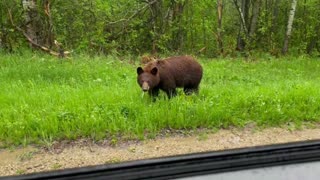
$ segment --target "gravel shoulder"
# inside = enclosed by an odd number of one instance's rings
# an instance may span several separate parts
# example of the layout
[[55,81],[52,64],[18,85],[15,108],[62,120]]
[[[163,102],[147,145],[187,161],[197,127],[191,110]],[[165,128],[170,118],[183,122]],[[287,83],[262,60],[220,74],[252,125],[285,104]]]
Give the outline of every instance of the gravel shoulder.
[[220,130],[214,133],[199,133],[186,136],[176,135],[137,142],[121,143],[115,147],[90,143],[82,141],[66,146],[53,147],[52,149],[39,148],[31,146],[12,150],[4,149],[0,150],[0,176],[23,174],[35,172],[55,170],[60,169],[112,163],[142,159],[191,153],[200,152],[221,150],[262,145],[282,143],[298,141],[320,139],[320,127],[310,129],[306,129],[290,131],[288,129],[274,128],[269,128],[261,130],[243,129]]

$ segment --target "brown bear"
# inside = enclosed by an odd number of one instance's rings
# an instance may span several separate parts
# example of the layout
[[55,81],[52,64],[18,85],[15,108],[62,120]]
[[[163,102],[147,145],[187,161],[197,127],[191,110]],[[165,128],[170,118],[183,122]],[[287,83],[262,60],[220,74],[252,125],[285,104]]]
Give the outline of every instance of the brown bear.
[[203,70],[201,66],[193,57],[189,56],[178,56],[176,57],[172,57],[162,60],[152,61],[146,64],[144,68],[140,67],[137,68],[137,73],[138,75],[137,80],[139,84],[143,91],[148,92],[150,96],[154,97],[158,96],[160,89],[167,93],[168,99],[176,95],[176,87],[183,87],[185,94],[189,94],[193,92],[198,92],[199,85],[202,78]]

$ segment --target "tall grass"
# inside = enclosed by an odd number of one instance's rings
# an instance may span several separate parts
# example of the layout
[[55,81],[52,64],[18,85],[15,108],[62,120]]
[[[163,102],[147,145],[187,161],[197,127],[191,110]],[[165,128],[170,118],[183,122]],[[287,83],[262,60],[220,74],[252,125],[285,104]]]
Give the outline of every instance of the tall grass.
[[260,60],[253,62],[241,60],[216,60],[202,59],[201,63],[204,68],[204,76],[199,95],[185,96],[180,90],[178,96],[168,101],[163,93],[155,103],[147,95],[143,95],[136,82],[136,66],[112,57],[80,57],[69,60],[60,60],[48,56],[27,54],[25,55],[1,55],[0,62],[0,142],[4,145],[13,145],[50,142],[57,140],[67,139],[71,140],[83,137],[98,140],[111,137],[124,136],[130,138],[143,138],[147,136],[154,136],[163,129],[170,128],[174,129],[217,128],[234,126],[242,127],[249,123],[254,123],[260,126],[277,126],[289,123],[299,125],[305,122],[319,122],[320,118],[320,62],[314,59],[303,58]]

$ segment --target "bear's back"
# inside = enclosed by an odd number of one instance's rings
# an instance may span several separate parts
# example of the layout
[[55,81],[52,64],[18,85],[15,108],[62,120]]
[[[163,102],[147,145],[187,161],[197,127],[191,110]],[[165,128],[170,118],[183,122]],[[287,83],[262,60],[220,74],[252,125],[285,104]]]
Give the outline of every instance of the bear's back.
[[158,62],[157,66],[160,70],[159,69],[160,75],[160,77],[171,78],[174,80],[177,87],[183,87],[187,85],[193,86],[194,85],[199,84],[202,78],[202,76],[203,70],[201,66],[193,57],[189,56],[179,56],[175,57],[171,57]]
[[190,73],[202,74],[202,68],[201,66],[193,57],[189,56],[177,56],[179,57],[174,57],[168,58],[163,61],[165,61],[167,65],[165,65],[171,68],[169,69],[171,69],[176,73],[184,75]]

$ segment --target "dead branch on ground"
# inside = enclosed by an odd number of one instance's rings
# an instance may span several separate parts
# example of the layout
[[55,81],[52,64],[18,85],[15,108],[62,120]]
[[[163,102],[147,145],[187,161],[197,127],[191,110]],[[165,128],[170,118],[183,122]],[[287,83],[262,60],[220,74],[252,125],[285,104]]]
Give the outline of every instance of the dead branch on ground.
[[21,32],[28,41],[30,43],[35,47],[40,49],[52,55],[63,58],[65,56],[70,54],[70,51],[65,51],[60,49],[57,43],[55,43],[58,48],[59,48],[59,52],[57,52],[48,48],[37,43],[33,41],[30,37],[23,29],[18,26],[14,24],[11,11],[12,10],[8,9],[9,18],[13,27],[17,30]]

